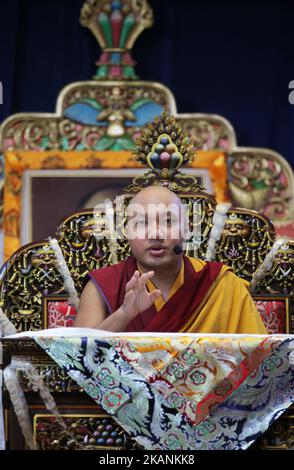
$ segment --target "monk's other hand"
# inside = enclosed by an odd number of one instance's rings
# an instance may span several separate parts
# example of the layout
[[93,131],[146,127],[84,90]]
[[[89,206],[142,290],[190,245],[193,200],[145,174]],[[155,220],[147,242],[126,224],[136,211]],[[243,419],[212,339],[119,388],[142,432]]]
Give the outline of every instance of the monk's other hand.
[[140,313],[148,309],[161,294],[161,291],[157,289],[149,293],[146,287],[146,282],[154,276],[154,271],[150,271],[146,273],[142,273],[141,277],[139,271],[135,271],[132,277],[128,282],[126,286],[126,292],[124,300],[122,307],[123,314],[131,319],[135,317]]

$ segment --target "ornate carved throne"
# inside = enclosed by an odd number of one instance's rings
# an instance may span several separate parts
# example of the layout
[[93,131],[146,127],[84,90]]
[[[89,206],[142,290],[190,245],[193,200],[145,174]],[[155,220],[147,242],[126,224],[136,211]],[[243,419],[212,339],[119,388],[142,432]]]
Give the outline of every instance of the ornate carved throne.
[[[147,128],[138,144],[136,155],[137,160],[149,167],[149,171],[136,179],[126,189],[122,198],[117,198],[113,205],[116,224],[116,235],[110,232],[105,208],[98,212],[84,211],[70,215],[61,224],[56,235],[64,259],[68,267],[77,292],[81,292],[89,271],[125,259],[129,253],[129,247],[124,237],[125,209],[130,198],[143,187],[152,184],[164,185],[177,193],[186,204],[191,223],[197,225],[196,235],[187,242],[186,254],[204,259],[221,261],[232,266],[237,275],[252,283],[257,303],[268,306],[261,313],[270,333],[294,332],[293,313],[290,308],[290,301],[293,294],[293,275],[294,241],[288,241],[277,245],[273,226],[267,217],[260,213],[241,208],[217,205],[215,199],[199,186],[196,178],[179,171],[193,158],[193,149],[186,139],[178,123],[171,117],[164,115]],[[71,325],[75,312],[67,303],[72,293],[66,290],[58,259],[50,241],[45,240],[24,246],[13,255],[3,267],[0,285],[0,300],[3,310],[19,331],[36,330],[51,327]],[[111,420],[83,397],[78,413],[72,413],[79,389],[57,366],[37,350],[36,345],[20,341],[17,350],[10,353],[23,356],[25,348],[51,390],[58,396],[59,407],[70,426],[86,426],[92,443],[87,442],[84,447],[102,448],[92,436],[104,420]],[[22,384],[31,400],[31,412],[33,416],[35,432],[42,448],[68,448],[68,442],[57,426],[53,434],[48,432],[52,421],[40,406],[37,410],[30,384],[25,375],[21,375]],[[281,432],[269,431],[264,437],[262,445],[269,448],[277,444],[286,448],[290,439],[291,411],[279,421],[278,428]],[[120,429],[119,446],[133,446]],[[7,411],[7,418],[11,426],[16,426],[12,418]],[[215,232],[217,216],[222,230]],[[82,444],[73,438],[72,448]],[[267,271],[260,269],[266,261]],[[115,238],[118,232],[123,236],[119,240]],[[5,349],[9,356],[9,340]]]
[[[261,277],[257,275],[263,262],[272,250],[276,237],[274,228],[268,217],[259,212],[226,205],[217,205],[214,197],[204,191],[194,176],[183,173],[179,168],[188,164],[194,157],[194,148],[188,141],[179,124],[173,117],[164,114],[150,124],[137,145],[136,159],[145,166],[149,167],[149,171],[141,176],[137,176],[120,197],[113,201],[114,215],[117,227],[116,234],[110,236],[104,209],[97,211],[87,210],[72,214],[61,223],[55,235],[75,285],[76,290],[80,295],[89,271],[123,260],[129,255],[129,247],[124,236],[125,212],[129,199],[143,187],[153,184],[163,185],[176,192],[187,206],[191,223],[196,230],[192,238],[187,243],[186,254],[204,259],[221,261],[231,266],[238,276],[252,283],[253,291],[256,295],[277,295],[291,297],[293,293],[293,263],[294,249],[292,240],[288,240],[276,248],[271,263]],[[32,243],[21,248],[6,262],[2,269],[0,287],[0,297],[1,307],[15,325],[19,331],[36,330],[49,326],[48,321],[43,314],[43,297],[51,295],[67,295],[64,286],[64,280],[58,266],[57,260],[49,241],[41,241]],[[162,146],[160,139],[165,140],[170,152],[170,161],[165,162],[155,149]],[[283,326],[277,327],[272,332],[284,332],[293,330],[291,310]],[[218,235],[214,235],[215,223],[214,218],[221,210],[223,215],[221,231]],[[160,152],[167,154],[164,147]]]
[[[177,113],[175,100],[170,90],[158,83],[139,81],[135,74],[131,51],[137,36],[154,22],[152,12],[146,1],[123,0],[115,12],[110,1],[86,0],[81,15],[81,23],[92,31],[100,44],[102,51],[95,77],[89,81],[70,84],[61,93],[57,102],[56,114],[17,114],[7,119],[0,127],[0,146],[3,157],[2,184],[5,176],[6,194],[20,195],[22,174],[29,166],[23,159],[22,152],[34,152],[33,161],[37,160],[38,152],[48,152],[41,165],[42,169],[66,167],[63,153],[89,151],[88,159],[83,166],[73,161],[73,169],[95,168],[97,164],[96,152],[115,152],[119,162],[122,150],[132,152],[143,128],[157,115],[167,111],[175,115],[183,130],[187,132],[197,151],[209,152],[215,151],[222,157],[228,176],[228,191],[223,191],[226,201],[234,203],[230,209],[217,206],[215,198],[200,188],[195,178],[180,173],[179,167],[190,163],[190,151],[184,146],[176,124],[170,122],[171,130],[161,121],[144,136],[137,153],[138,161],[149,166],[149,173],[135,180],[125,193],[124,202],[143,186],[151,183],[164,184],[176,192],[188,204],[191,223],[196,223],[201,236],[188,242],[186,254],[224,262],[232,266],[237,274],[255,285],[254,293],[270,332],[294,332],[290,301],[293,294],[293,275],[294,241],[289,241],[276,248],[268,260],[275,243],[275,230],[270,218],[276,227],[288,226],[294,218],[294,182],[292,172],[284,158],[270,149],[238,148],[234,130],[231,124],[221,116],[198,113],[182,114]],[[40,404],[27,377],[20,372],[20,379],[27,396],[35,433],[41,448],[125,448],[133,445],[109,417],[104,415],[55,364],[30,341],[19,341],[15,347],[7,340],[4,344],[5,360],[9,361],[11,356],[29,357],[35,365],[54,394],[60,410],[74,436],[71,440]],[[55,326],[70,326],[75,312],[68,304],[68,296],[55,254],[47,239],[21,247],[11,255],[1,270],[0,293],[1,307],[19,331],[37,330]],[[71,214],[60,224],[56,237],[73,280],[76,291],[80,294],[89,271],[124,259],[130,252],[124,239],[117,240],[115,248],[105,235],[105,216],[103,212],[95,219],[91,210]],[[293,422],[290,411],[264,439],[262,445],[290,448],[293,434]],[[5,195],[3,218],[5,237],[19,247],[20,211],[18,206],[11,207]],[[176,145],[182,157],[162,166],[162,162],[152,158],[152,148],[162,132],[171,137],[170,144]],[[10,448],[22,448],[23,444],[10,403],[5,395],[6,422]],[[98,442],[96,438],[99,426],[112,426],[119,435],[112,443]],[[215,214],[219,211],[225,226],[218,236],[215,232]],[[119,214],[116,200],[113,205],[115,217]],[[265,261],[267,270],[263,269],[253,278]],[[124,216],[120,228],[123,234]],[[264,214],[252,210],[262,210]]]

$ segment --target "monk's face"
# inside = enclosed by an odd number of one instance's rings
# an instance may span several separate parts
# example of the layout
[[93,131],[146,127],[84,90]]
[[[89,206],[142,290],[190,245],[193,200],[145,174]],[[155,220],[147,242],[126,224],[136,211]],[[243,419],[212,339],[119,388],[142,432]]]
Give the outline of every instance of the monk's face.
[[155,269],[158,267],[170,266],[178,262],[180,255],[176,255],[172,249],[183,241],[184,219],[184,211],[179,198],[173,193],[167,189],[160,187],[148,187],[143,190],[133,198],[128,207],[128,211],[127,236],[133,255],[142,266],[148,269]]

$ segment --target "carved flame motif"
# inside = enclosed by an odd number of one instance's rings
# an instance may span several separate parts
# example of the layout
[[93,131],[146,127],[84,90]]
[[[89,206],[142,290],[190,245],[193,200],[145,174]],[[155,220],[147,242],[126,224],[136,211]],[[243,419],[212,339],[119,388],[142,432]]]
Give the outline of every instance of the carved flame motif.
[[134,178],[133,183],[126,188],[127,192],[134,193],[138,192],[144,187],[152,184],[165,186],[174,191],[186,193],[189,192],[200,192],[204,190],[199,184],[196,177],[179,172],[178,168],[191,162],[195,155],[194,147],[193,146],[175,118],[164,112],[158,117],[151,122],[138,140],[135,155],[135,159],[152,170],[142,176]]
[[86,0],[81,11],[80,21],[82,25],[89,28],[97,40],[102,50],[102,55],[97,63],[98,67],[95,79],[137,79],[133,68],[135,64],[131,56],[131,50],[138,36],[143,32],[145,28],[151,27],[153,23],[153,15],[152,10],[146,0]]
[[[194,155],[194,151],[175,119],[167,114],[161,114],[145,131],[137,144],[136,159],[149,168],[149,172],[139,177],[134,178],[133,182],[125,191],[124,198],[126,202],[123,209],[114,204],[114,217],[120,221],[119,232],[123,234],[126,220],[125,213],[121,213],[134,193],[151,184],[165,185],[177,193],[188,208],[191,225],[198,224],[200,236],[199,240],[190,240],[186,254],[204,259],[211,229],[215,205],[215,199],[210,195],[202,192],[195,177],[181,172],[178,168],[190,162]],[[41,329],[44,325],[42,306],[43,295],[64,293],[63,280],[56,269],[56,263],[48,243],[44,241],[21,248],[7,263],[3,268],[0,285],[0,305],[19,331]],[[275,238],[274,228],[267,217],[257,212],[235,207],[228,212],[228,218],[221,237],[216,246],[215,259],[231,266],[238,276],[250,281],[253,274],[263,261],[272,248]],[[109,265],[112,261],[109,238],[102,232],[105,228],[105,213],[102,212],[97,224],[93,211],[82,211],[67,218],[61,225],[56,236],[78,293],[83,289],[89,271]],[[293,295],[293,276],[294,242],[290,241],[281,247],[271,269],[257,287],[256,293],[284,293]],[[130,253],[130,248],[125,237],[117,240],[116,254],[118,262],[124,260]],[[194,218],[195,202],[199,212],[198,217]],[[99,232],[93,233],[94,224]],[[173,157],[175,163],[171,165]]]

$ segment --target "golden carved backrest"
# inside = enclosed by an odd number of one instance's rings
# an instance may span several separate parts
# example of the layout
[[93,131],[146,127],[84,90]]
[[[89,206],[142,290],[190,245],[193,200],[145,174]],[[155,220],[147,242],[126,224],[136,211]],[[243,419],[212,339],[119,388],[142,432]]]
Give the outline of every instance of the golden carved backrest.
[[[63,279],[58,270],[55,255],[47,240],[24,246],[14,254],[2,269],[0,285],[0,302],[3,309],[19,331],[42,329],[47,326],[43,317],[42,304],[42,296],[66,294]],[[273,246],[275,236],[273,227],[269,220],[260,213],[232,207],[228,212],[226,221],[220,238],[216,242],[214,259],[232,266],[237,275],[249,281],[256,270],[261,264]],[[71,215],[62,222],[57,232],[56,236],[79,295],[85,283],[89,271],[109,265],[113,263],[108,237],[94,237],[93,230],[95,222],[92,211],[88,210]],[[279,250],[270,271],[257,287],[256,291],[260,293],[280,293],[293,294],[294,252],[294,241],[288,243],[288,250]],[[196,242],[191,241],[186,251],[187,255],[196,256],[202,259],[206,258],[208,242],[213,224],[215,204],[212,196],[203,194],[180,195],[183,202],[189,204],[189,215],[192,222],[193,214],[193,203],[197,202],[197,207],[201,215],[199,220],[201,236]],[[126,239],[117,241],[116,261],[122,261],[131,253]],[[122,216],[123,226],[126,219]]]
[[[163,186],[175,192],[186,206],[192,235],[185,245],[185,254],[208,260],[221,261],[231,266],[237,275],[256,284],[255,292],[293,294],[294,241],[281,245],[278,252],[273,254],[276,249],[274,228],[267,217],[255,211],[239,208],[229,208],[225,205],[217,206],[214,197],[206,193],[198,184],[197,177],[180,172],[179,168],[189,163],[196,152],[184,134],[178,122],[171,116],[164,114],[146,128],[137,144],[136,159],[147,167],[148,171],[142,175],[135,177],[122,196],[98,209],[80,212],[72,215],[62,222],[56,235],[65,263],[68,268],[78,295],[82,292],[89,271],[124,260],[131,252],[125,236],[126,209],[131,198],[146,186],[155,185]],[[16,252],[5,265],[2,270],[0,285],[0,305],[19,330],[38,329],[47,326],[43,314],[42,303],[44,296],[65,294],[64,280],[58,269],[60,260],[48,240],[27,245]],[[256,274],[265,260],[266,266],[261,277]],[[268,257],[272,258],[270,264]]]

